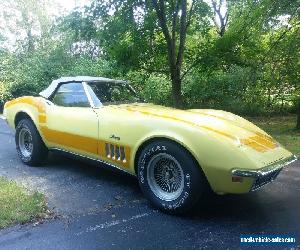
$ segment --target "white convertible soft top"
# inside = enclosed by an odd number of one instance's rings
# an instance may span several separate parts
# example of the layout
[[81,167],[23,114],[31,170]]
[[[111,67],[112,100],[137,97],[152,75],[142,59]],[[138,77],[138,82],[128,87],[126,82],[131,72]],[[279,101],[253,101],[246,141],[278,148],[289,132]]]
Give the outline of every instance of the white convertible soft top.
[[63,77],[53,81],[52,82],[46,89],[39,93],[39,95],[47,99],[53,94],[59,85],[63,83],[74,82],[87,82],[106,83],[110,82],[113,83],[126,83],[126,81],[110,79],[108,78],[99,77],[83,76],[76,76],[72,77]]

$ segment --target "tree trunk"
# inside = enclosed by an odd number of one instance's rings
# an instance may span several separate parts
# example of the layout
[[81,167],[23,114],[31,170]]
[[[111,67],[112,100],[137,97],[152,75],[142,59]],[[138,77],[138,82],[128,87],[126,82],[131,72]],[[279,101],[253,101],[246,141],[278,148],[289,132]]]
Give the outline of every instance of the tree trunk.
[[300,99],[299,98],[298,103],[297,107],[298,105],[297,110],[297,120],[296,129],[299,130],[300,130]]
[[173,103],[175,108],[179,108],[179,109],[183,108],[182,94],[181,91],[181,84],[180,69],[176,68],[171,70],[172,74],[171,72],[172,87]]

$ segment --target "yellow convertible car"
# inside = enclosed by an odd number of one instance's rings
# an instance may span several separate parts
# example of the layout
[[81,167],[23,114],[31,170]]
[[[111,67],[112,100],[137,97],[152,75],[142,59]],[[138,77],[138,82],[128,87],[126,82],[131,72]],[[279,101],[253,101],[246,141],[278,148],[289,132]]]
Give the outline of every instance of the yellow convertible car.
[[296,160],[295,156],[284,148],[265,132],[250,122],[234,114],[218,110],[201,109],[181,110],[145,103],[138,98],[135,92],[127,82],[97,77],[64,77],[54,81],[38,97],[28,96],[21,97],[5,103],[4,114],[10,127],[16,130],[15,137],[17,151],[22,161],[28,165],[38,165],[44,162],[49,151],[61,151],[105,163],[137,176],[142,191],[153,205],[169,213],[181,213],[188,210],[201,199],[206,191],[210,189],[219,194],[232,193],[245,193],[253,191],[274,180],[284,167]]

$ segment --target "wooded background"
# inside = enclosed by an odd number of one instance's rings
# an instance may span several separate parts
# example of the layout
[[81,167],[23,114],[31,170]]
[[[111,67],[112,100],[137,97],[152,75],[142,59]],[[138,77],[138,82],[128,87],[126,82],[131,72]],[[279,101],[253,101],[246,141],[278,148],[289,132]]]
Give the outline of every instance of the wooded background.
[[297,126],[300,130],[300,0],[294,0],[174,0],[95,0],[86,6],[68,13],[59,13],[55,11],[59,8],[50,0],[6,0],[0,2],[0,109],[8,99],[19,96],[36,94],[48,85],[52,80],[63,76],[86,75],[108,77],[129,80],[142,96],[150,102],[183,108],[211,108],[224,110],[247,116],[270,115],[297,113],[299,118]]

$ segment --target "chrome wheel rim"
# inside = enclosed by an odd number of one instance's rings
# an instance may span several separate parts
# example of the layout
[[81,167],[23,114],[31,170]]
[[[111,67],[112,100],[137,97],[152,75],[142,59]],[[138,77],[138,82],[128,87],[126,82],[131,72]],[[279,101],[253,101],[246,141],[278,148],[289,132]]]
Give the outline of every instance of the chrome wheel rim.
[[33,149],[33,145],[32,136],[30,130],[27,128],[22,128],[19,133],[19,148],[22,155],[27,158],[28,156],[29,158],[32,154]]
[[153,193],[159,198],[166,201],[171,201],[176,200],[180,196],[183,191],[184,187],[184,174],[181,166],[177,160],[172,156],[163,152],[152,157],[149,163],[147,171],[148,183]]

